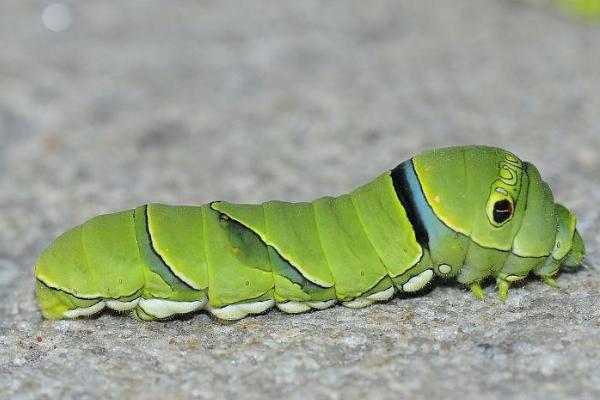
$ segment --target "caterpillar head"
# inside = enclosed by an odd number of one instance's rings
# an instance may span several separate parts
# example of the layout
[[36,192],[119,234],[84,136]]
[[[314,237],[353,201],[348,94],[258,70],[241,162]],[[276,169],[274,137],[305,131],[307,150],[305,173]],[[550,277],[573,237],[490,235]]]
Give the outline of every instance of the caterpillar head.
[[[568,268],[573,268],[581,264],[584,253],[584,244],[575,227],[576,221],[575,216],[563,206],[554,202],[552,192],[533,164],[522,161],[513,154],[501,149],[482,146],[470,146],[449,148],[427,152],[413,158],[413,164],[427,202],[439,220],[454,231],[465,235],[482,248],[496,250],[512,255],[512,259],[528,260],[525,274],[533,268],[535,273],[544,259],[552,260],[554,271],[561,264]],[[548,270],[543,273],[557,272]]]

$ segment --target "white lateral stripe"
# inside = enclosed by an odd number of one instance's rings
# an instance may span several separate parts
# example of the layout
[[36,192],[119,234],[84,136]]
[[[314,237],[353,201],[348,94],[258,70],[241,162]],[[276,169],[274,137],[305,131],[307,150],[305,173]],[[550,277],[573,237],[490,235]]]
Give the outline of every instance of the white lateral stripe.
[[243,318],[249,314],[256,314],[264,312],[275,305],[274,299],[251,303],[243,303],[230,305],[219,308],[215,308],[208,306],[206,309],[219,319],[230,320],[237,320]]
[[394,295],[395,291],[395,287],[391,285],[391,287],[385,290],[378,292],[372,294],[365,297],[369,300],[378,301],[385,301],[390,299]]
[[137,305],[139,301],[139,298],[127,302],[123,302],[118,300],[106,300],[106,306],[111,309],[117,311],[126,311],[134,309]]
[[161,299],[140,299],[138,305],[146,313],[159,318],[166,318],[176,314],[186,314],[203,308],[207,302],[206,297],[202,300],[185,302],[176,301]]
[[310,306],[301,302],[293,301],[287,301],[289,302],[281,303],[277,303],[276,305],[278,309],[286,313],[288,313],[292,314],[305,312],[310,310],[311,308]]
[[83,316],[90,316],[99,312],[105,307],[105,301],[101,301],[89,307],[81,308],[77,308],[65,311],[62,315],[66,318],[77,318]]
[[342,302],[342,305],[349,308],[362,308],[370,305],[374,302],[364,297],[359,297],[350,301]]
[[410,278],[401,288],[406,292],[414,292],[422,289],[432,279],[433,275],[433,269],[428,269],[415,276]]
[[358,297],[350,301],[343,302],[342,305],[346,307],[353,308],[362,308],[371,305],[377,301],[385,301],[390,299],[394,295],[395,291],[395,287],[391,286],[390,288],[371,294],[372,295]]
[[332,300],[324,301],[308,301],[304,303],[314,309],[321,310],[328,308],[336,304],[337,300],[338,299],[330,299]]

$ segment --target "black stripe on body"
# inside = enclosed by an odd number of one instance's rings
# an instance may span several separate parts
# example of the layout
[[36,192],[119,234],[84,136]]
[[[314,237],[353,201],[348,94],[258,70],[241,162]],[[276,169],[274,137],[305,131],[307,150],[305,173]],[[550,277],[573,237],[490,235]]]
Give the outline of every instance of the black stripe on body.
[[[450,227],[434,212],[433,208],[427,199],[422,188],[420,178],[414,167],[413,159],[411,159],[402,163],[391,171],[391,175],[394,187],[400,201],[406,210],[407,216],[415,231],[416,238],[420,245],[425,248],[430,249],[429,239],[425,221],[429,216],[421,214],[418,209],[417,202],[422,200],[422,204],[426,205],[426,212],[431,213],[432,219],[430,220],[442,225],[451,231],[468,238],[470,243],[472,242],[484,249],[500,251],[512,254],[518,258],[527,259],[536,259],[549,257],[550,253],[545,255],[533,257],[523,256],[516,254],[509,250],[504,250],[493,247],[483,245],[472,239],[471,237],[455,231]],[[408,172],[410,168],[416,179],[413,185],[408,179]],[[525,214],[527,207],[527,196],[525,196],[525,207],[523,211]],[[524,173],[527,174],[527,166],[524,164]],[[521,191],[523,188],[523,180],[521,180]],[[515,201],[515,209],[517,203]]]
[[404,208],[408,218],[414,230],[417,242],[425,249],[429,249],[429,237],[423,221],[419,213],[418,213],[416,204],[414,190],[409,183],[406,174],[406,168],[413,168],[411,159],[400,164],[391,171],[391,176],[394,188],[399,200]]
[[[198,290],[186,282],[181,279],[168,264],[164,259],[158,252],[154,246],[152,236],[149,228],[148,205],[144,205],[145,228],[148,239],[149,248],[153,254],[178,282],[190,289],[196,291]],[[168,280],[159,273],[164,282],[173,289],[171,285]]]
[[[273,246],[265,242],[262,237],[251,228],[235,218],[228,214],[213,208],[213,202],[209,204],[211,210],[225,216],[249,231],[264,245],[267,250],[272,250],[277,257],[281,259],[285,264],[288,267],[294,272],[295,277],[282,274],[280,268],[273,265],[273,261],[270,256],[272,270],[271,271],[288,280],[294,284],[296,284],[303,288],[313,286],[319,289],[330,289],[331,287],[324,286],[312,281],[303,275],[301,271],[295,266]],[[296,278],[300,277],[304,282],[294,280]],[[316,288],[310,288],[311,290]]]

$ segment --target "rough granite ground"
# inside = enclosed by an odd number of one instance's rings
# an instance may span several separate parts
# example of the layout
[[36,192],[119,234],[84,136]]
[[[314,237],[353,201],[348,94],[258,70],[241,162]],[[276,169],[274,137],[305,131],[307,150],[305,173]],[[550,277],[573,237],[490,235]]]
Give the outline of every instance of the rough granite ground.
[[43,321],[34,303],[32,270],[36,256],[58,233],[95,215],[132,207],[149,201],[194,204],[216,199],[253,202],[270,199],[301,200],[348,191],[424,148],[473,143],[504,146],[537,165],[561,202],[576,210],[591,262],[600,265],[600,156],[600,24],[582,23],[541,1],[497,0],[407,1],[171,1],[67,1],[73,24],[64,32],[50,32],[39,18],[48,1],[0,1],[0,399],[170,398],[403,399],[600,399],[600,268],[560,276],[558,290],[533,280],[511,291],[505,305],[496,301],[493,284],[485,288],[489,298],[482,303],[456,284],[435,285],[429,293],[355,311],[341,307],[292,317],[275,311],[231,324],[220,324],[205,314],[163,323],[144,323],[113,314],[77,321]]

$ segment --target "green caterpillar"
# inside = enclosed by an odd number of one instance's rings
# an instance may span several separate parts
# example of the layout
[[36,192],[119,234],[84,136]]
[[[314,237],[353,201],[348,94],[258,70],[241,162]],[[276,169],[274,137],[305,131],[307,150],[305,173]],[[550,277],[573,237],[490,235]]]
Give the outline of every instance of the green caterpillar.
[[468,286],[477,297],[484,298],[480,283],[488,277],[495,277],[501,300],[506,298],[510,284],[523,279],[531,272],[552,286],[560,267],[573,269],[582,263],[585,245],[576,229],[576,217],[563,206],[554,202],[552,193],[533,165],[502,149],[480,146],[466,146],[429,151],[416,156],[348,194],[301,203],[272,201],[259,205],[241,205],[218,201],[200,206],[172,206],[152,204],[113,214],[96,217],[62,235],[43,252],[36,264],[36,291],[43,316],[50,319],[73,318],[95,314],[106,307],[118,311],[132,310],[133,316],[143,320],[157,320],[204,309],[220,319],[234,320],[265,311],[274,306],[287,313],[297,313],[329,307],[338,302],[354,309],[390,299],[396,292],[417,292],[435,277],[450,278]]

